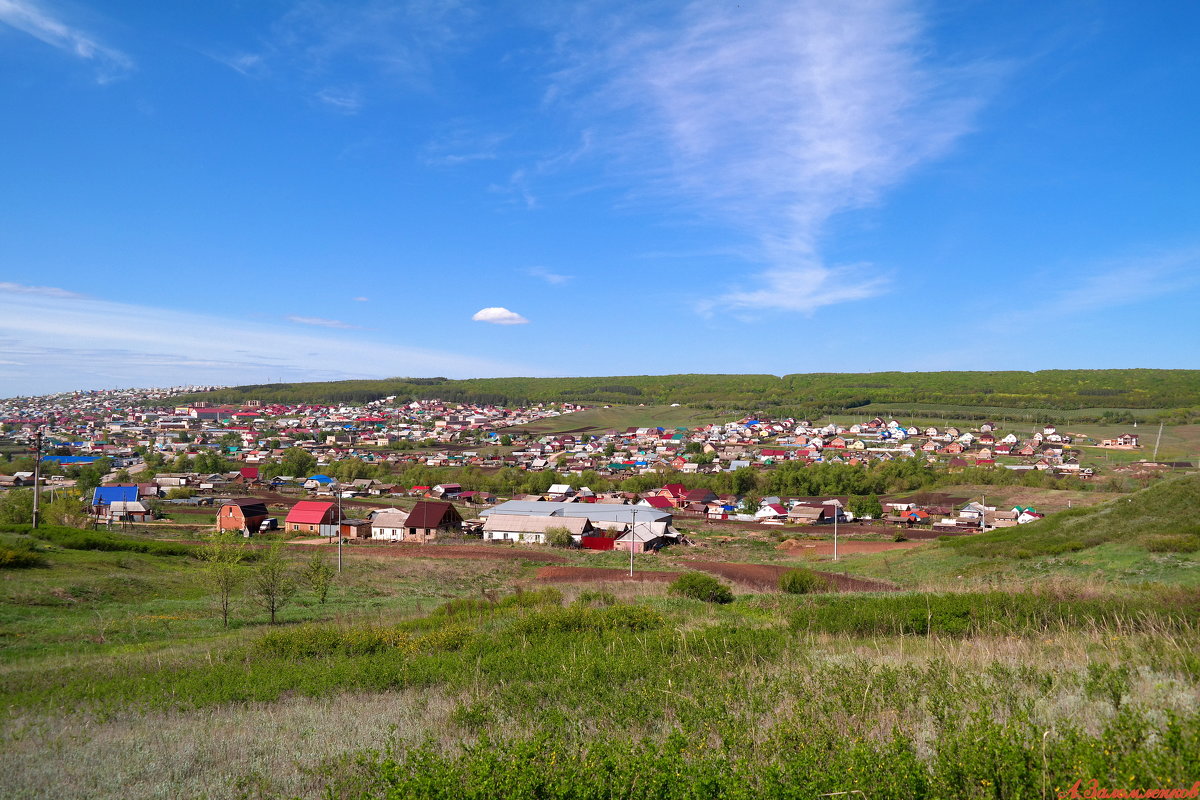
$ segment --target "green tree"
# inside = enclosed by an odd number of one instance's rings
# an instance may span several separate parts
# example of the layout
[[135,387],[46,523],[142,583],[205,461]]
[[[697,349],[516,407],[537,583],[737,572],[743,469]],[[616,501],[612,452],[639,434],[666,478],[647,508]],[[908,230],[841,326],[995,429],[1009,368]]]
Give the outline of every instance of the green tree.
[[744,497],[740,509],[741,513],[753,515],[759,511],[761,504],[761,497],[754,493],[750,493]]
[[882,505],[878,496],[873,494],[865,496],[859,496],[852,499],[850,505],[850,510],[856,518],[866,518],[864,517],[878,518],[882,515],[883,511]]
[[302,572],[302,578],[318,599],[321,604],[325,603],[329,592],[336,576],[336,571],[322,552],[319,549],[311,555]]
[[560,526],[555,526],[546,529],[545,536],[546,543],[553,547],[569,547],[572,543],[572,538],[570,532],[567,528]]
[[253,570],[250,587],[253,598],[269,615],[271,624],[275,624],[278,611],[282,609],[293,597],[297,588],[297,582],[292,568],[283,551],[283,545],[278,541],[265,550]]
[[[233,595],[241,584],[244,576],[241,567],[245,557],[244,545],[233,533],[223,532],[216,535],[199,549],[199,557],[203,564],[205,579],[210,588],[216,593],[217,605],[221,612],[224,627],[228,627]],[[272,610],[272,622],[274,622],[274,614]]]
[[304,477],[313,473],[317,466],[317,460],[315,456],[300,447],[293,447],[286,450],[281,459],[281,465],[287,475]]
[[500,437],[500,445],[506,447],[511,446],[513,441],[511,435],[505,434]]
[[32,522],[33,499],[33,489],[12,489],[0,496],[0,523],[19,524],[28,524]]

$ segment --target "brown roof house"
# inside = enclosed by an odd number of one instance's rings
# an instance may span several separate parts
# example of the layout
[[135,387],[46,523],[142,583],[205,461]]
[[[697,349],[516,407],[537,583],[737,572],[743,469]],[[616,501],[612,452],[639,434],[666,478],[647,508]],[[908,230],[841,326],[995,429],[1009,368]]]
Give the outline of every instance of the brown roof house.
[[253,499],[234,499],[227,502],[220,507],[217,517],[217,531],[236,531],[248,536],[258,533],[264,520],[271,516],[263,500]]
[[389,510],[375,515],[370,526],[370,538],[417,543],[423,543],[435,540],[439,534],[458,532],[462,527],[463,520],[455,507],[450,503],[431,501],[419,501],[406,516],[402,510]]

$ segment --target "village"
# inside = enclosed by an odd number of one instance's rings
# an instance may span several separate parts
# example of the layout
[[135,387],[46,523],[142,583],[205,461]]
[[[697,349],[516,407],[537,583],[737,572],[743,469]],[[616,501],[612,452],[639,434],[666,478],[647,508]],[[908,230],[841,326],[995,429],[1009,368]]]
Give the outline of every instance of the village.
[[[890,462],[920,463],[945,471],[996,469],[1091,481],[1097,469],[1081,464],[1081,446],[1133,451],[1141,446],[1136,432],[1087,443],[1049,423],[1023,437],[988,420],[973,428],[908,424],[880,417],[849,424],[749,417],[689,427],[635,427],[583,432],[537,433],[524,426],[549,419],[569,431],[571,416],[589,408],[570,403],[510,407],[389,397],[357,406],[282,405],[251,401],[240,407],[172,403],[172,397],[196,391],[194,386],[163,390],[75,393],[1,403],[0,416],[8,462],[26,466],[40,436],[39,484],[43,492],[77,498],[93,526],[143,524],[197,510],[215,516],[214,529],[251,536],[277,530],[296,535],[413,543],[472,537],[488,542],[547,544],[557,535],[564,542],[588,549],[650,551],[687,540],[675,524],[713,524],[813,529],[840,524],[890,526],[910,531],[965,533],[1023,524],[1044,516],[1034,507],[901,500],[836,493],[820,496],[757,493],[747,487],[773,472],[823,464],[865,469]],[[519,476],[508,493],[488,491],[459,482],[415,483],[400,478],[413,475]],[[15,469],[0,475],[0,492],[33,485],[34,469]],[[735,490],[726,492],[695,485],[710,476],[746,476],[751,480],[724,480]]]

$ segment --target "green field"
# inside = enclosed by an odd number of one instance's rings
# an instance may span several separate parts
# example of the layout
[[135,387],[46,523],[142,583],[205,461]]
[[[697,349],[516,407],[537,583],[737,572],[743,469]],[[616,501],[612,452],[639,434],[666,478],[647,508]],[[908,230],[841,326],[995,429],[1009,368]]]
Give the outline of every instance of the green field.
[[[346,569],[325,604],[302,586],[272,627],[244,589],[235,593],[230,628],[222,628],[207,570],[194,547],[131,536],[47,529],[33,540],[17,526],[0,535],[0,554],[30,553],[41,565],[0,568],[0,796],[28,798],[648,798],[804,798],[859,791],[870,798],[1052,798],[1078,781],[1125,789],[1191,787],[1200,745],[1200,558],[1194,510],[1200,501],[1200,478],[1190,476],[1016,529],[925,544],[913,550],[844,558],[835,569],[890,578],[906,588],[899,592],[787,595],[734,585],[734,602],[720,606],[672,595],[665,583],[596,582],[549,585],[536,580],[537,562],[467,558],[406,558],[383,549],[346,548]],[[637,557],[637,570],[686,571],[690,558],[787,563],[768,530],[752,536],[700,535],[706,546]],[[621,566],[623,555],[499,547],[494,552],[566,557],[566,565]],[[286,551],[294,569],[333,548],[293,545]],[[258,561],[237,567],[249,587]]]

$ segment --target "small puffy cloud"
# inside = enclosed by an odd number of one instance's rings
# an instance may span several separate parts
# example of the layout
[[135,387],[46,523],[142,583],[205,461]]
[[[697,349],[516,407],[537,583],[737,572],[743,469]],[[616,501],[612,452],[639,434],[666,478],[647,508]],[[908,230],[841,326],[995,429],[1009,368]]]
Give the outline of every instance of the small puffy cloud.
[[293,315],[289,315],[287,319],[292,322],[305,325],[341,329],[356,329],[360,327],[342,321],[329,319]]
[[526,324],[530,321],[518,313],[502,307],[488,307],[480,310],[473,315],[472,320],[501,325],[507,325]]

